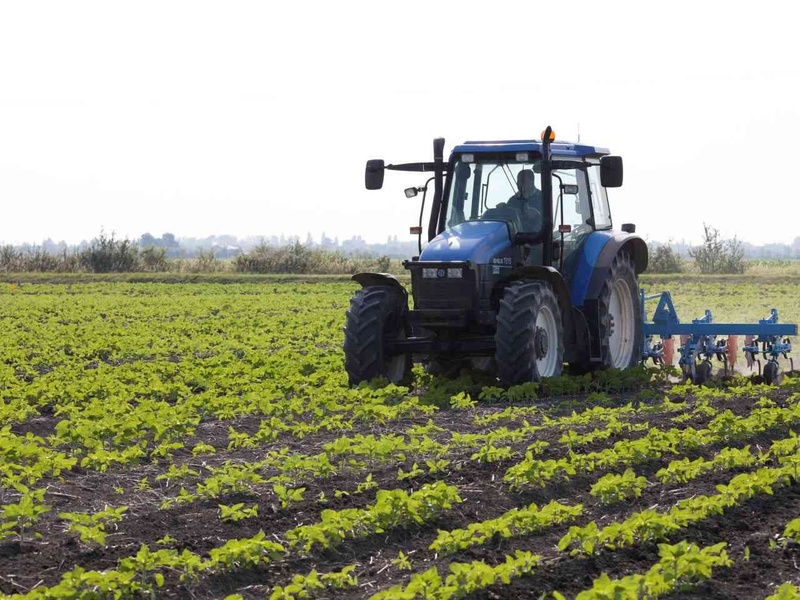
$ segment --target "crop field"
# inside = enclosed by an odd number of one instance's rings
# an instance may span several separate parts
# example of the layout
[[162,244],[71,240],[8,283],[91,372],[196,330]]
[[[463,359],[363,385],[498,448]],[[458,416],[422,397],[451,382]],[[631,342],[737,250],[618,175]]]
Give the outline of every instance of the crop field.
[[[611,372],[500,389],[487,375],[464,372],[458,379],[435,379],[417,366],[413,388],[377,385],[348,390],[341,349],[343,321],[354,283],[331,281],[299,282],[266,280],[241,283],[0,282],[0,596],[18,598],[431,598],[800,598],[800,406],[800,378],[787,376],[780,387],[766,387],[742,376],[700,387],[668,381],[663,370]],[[758,320],[775,305],[783,321],[800,320],[800,285],[778,279],[765,282],[725,280],[649,280],[647,291],[671,290],[682,320],[698,316],[711,307],[716,320]]]

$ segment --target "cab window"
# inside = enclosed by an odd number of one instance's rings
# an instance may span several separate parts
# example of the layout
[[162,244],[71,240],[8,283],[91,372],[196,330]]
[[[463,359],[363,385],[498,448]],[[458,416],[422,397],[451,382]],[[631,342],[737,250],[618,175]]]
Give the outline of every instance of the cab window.
[[606,191],[600,182],[600,169],[599,165],[591,165],[587,170],[593,211],[594,217],[595,229],[599,230],[612,229],[612,221]]

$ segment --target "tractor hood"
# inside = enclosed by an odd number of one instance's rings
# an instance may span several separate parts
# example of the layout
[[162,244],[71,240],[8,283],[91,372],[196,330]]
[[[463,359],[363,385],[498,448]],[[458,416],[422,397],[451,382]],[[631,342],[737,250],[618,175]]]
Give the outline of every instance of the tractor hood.
[[492,258],[511,246],[511,242],[508,224],[504,221],[497,221],[487,220],[465,222],[448,229],[437,236],[423,249],[420,255],[420,261],[469,261],[474,264],[489,264]]

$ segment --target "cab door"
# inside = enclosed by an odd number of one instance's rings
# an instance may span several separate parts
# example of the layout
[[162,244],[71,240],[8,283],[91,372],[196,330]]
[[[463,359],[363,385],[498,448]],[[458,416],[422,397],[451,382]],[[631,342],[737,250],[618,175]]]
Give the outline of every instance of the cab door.
[[584,165],[575,168],[553,170],[553,177],[553,241],[558,250],[555,254],[557,258],[553,265],[561,271],[567,279],[579,248],[594,228],[592,208],[586,169]]

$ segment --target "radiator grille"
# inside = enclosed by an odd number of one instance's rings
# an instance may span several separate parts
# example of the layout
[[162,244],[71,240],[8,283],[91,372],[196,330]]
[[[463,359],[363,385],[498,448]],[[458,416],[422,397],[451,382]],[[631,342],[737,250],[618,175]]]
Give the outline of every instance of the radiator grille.
[[463,309],[470,310],[474,309],[477,296],[477,287],[475,281],[475,272],[469,269],[463,269],[463,278],[451,278],[447,277],[423,278],[421,269],[412,269],[412,280],[414,293],[415,307],[419,309]]

